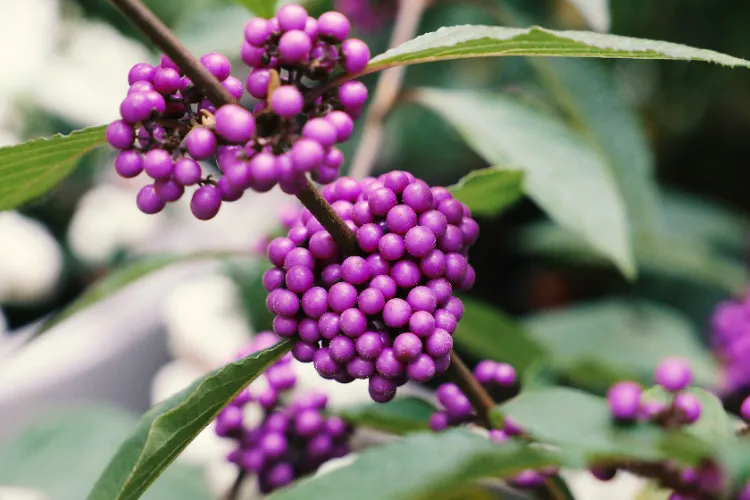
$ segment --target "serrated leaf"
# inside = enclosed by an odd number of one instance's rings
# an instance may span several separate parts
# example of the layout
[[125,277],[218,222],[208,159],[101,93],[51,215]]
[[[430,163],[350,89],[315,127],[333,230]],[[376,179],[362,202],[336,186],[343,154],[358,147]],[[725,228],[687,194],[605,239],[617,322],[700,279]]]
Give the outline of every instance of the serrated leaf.
[[269,19],[275,15],[277,2],[276,0],[233,0],[237,3],[246,7],[248,11],[256,16],[262,17]]
[[182,391],[165,401],[155,406],[142,416],[135,428],[113,457],[87,497],[88,500],[134,500],[140,497],[154,481],[184,449],[216,416],[225,405],[267,368],[290,350],[292,342],[282,341],[270,348],[219,368],[199,379]]
[[[115,407],[92,405],[56,411],[46,411],[44,416],[27,425],[0,448],[0,484],[10,484],[37,489],[46,493],[49,500],[79,500],[84,497],[109,458],[136,424],[138,417]],[[144,500],[157,500],[167,498],[178,498],[186,500],[209,500],[213,498],[203,483],[202,478],[194,469],[183,464],[176,464],[156,482],[151,490],[143,496]],[[75,459],[71,460],[71,450],[75,450]]]
[[435,407],[423,399],[415,397],[400,397],[386,404],[375,403],[369,403],[343,409],[337,413],[348,421],[356,425],[394,434],[401,435],[427,430],[429,426],[429,419],[435,411]]
[[659,460],[669,457],[685,463],[694,463],[709,454],[710,447],[704,442],[683,432],[666,432],[655,426],[647,423],[639,423],[626,427],[614,425],[605,399],[574,389],[556,387],[523,392],[515,398],[493,410],[492,419],[499,426],[507,417],[520,425],[530,436],[542,442],[559,446],[561,455],[569,466],[584,467],[593,461],[618,459]]
[[[732,294],[742,294],[750,277],[744,263],[721,254],[702,242],[692,239],[667,235],[651,235],[646,237],[636,237],[635,242],[636,258],[639,266],[643,271],[653,274],[670,276],[689,280],[725,290]],[[523,230],[520,240],[521,248],[532,253],[554,257],[564,261],[593,265],[609,265],[606,261],[579,238],[567,231],[548,223],[534,224]]]
[[718,375],[718,368],[714,360],[698,341],[698,334],[688,320],[675,310],[644,301],[606,300],[569,307],[560,310],[540,313],[526,318],[523,325],[533,338],[550,352],[554,353],[549,362],[554,370],[571,378],[577,383],[593,389],[603,390],[616,381],[623,379],[634,379],[646,384],[651,384],[654,369],[662,359],[668,356],[681,356],[690,361],[696,381],[707,386],[715,385]]
[[326,474],[301,481],[272,495],[272,500],[306,500],[315,499],[338,500],[410,500],[434,498],[437,493],[444,494],[462,488],[470,481],[485,477],[506,477],[526,468],[541,467],[558,463],[554,454],[510,443],[500,446],[482,437],[463,429],[455,429],[441,433],[420,433],[411,435],[397,441],[365,451],[351,464]]
[[[725,410],[720,400],[714,395],[702,389],[695,387],[690,387],[686,391],[696,396],[701,404],[701,412],[700,417],[695,423],[685,426],[684,430],[702,439],[708,443],[720,446],[736,439],[734,432],[734,424]],[[674,396],[658,385],[652,387],[643,393],[642,400],[647,401],[658,401],[667,405],[671,404]]]
[[18,145],[0,148],[0,210],[12,209],[45,193],[54,187],[72,172],[80,158],[85,154],[106,143],[105,134],[106,126],[78,130],[67,136],[57,135],[50,138],[36,139]]
[[520,324],[497,309],[485,303],[462,296],[464,307],[464,316],[458,324],[454,337],[457,346],[467,351],[481,359],[493,359],[511,363],[520,374],[546,355],[544,348],[533,339]]
[[463,177],[457,184],[449,187],[454,197],[468,206],[475,215],[493,216],[499,213],[518,201],[523,195],[523,172],[519,170],[508,169],[497,167],[492,167],[484,169],[476,170]]
[[371,72],[394,66],[464,58],[503,56],[548,56],[685,60],[711,62],[729,66],[750,67],[749,61],[716,52],[663,41],[658,41],[583,31],[556,31],[535,26],[528,28],[516,28],[476,25],[444,27],[406,42],[372,59],[366,71]]
[[39,334],[46,331],[84,309],[93,305],[131,284],[141,278],[175,264],[201,260],[224,259],[239,256],[235,254],[216,252],[206,252],[206,253],[166,255],[157,255],[147,257],[127,263],[115,269],[93,284],[79,297],[72,303],[52,318],[40,329]]
[[490,164],[508,164],[524,170],[524,190],[553,220],[584,238],[588,243],[613,261],[630,278],[635,275],[635,265],[625,207],[621,194],[613,176],[601,159],[580,137],[552,115],[544,114],[510,97],[496,94],[430,89],[419,89],[414,96],[418,102],[436,111],[457,129],[468,143]]

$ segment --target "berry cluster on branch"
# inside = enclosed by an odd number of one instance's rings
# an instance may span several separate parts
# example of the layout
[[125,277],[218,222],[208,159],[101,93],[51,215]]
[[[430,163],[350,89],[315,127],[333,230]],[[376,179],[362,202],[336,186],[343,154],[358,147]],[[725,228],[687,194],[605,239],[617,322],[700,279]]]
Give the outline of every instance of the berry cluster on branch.
[[[286,396],[294,389],[296,382],[292,358],[288,354],[264,372],[265,388],[258,390],[255,383],[239,394],[217,417],[215,431],[218,436],[234,440],[236,447],[227,458],[243,471],[257,476],[259,489],[263,493],[269,493],[290,483],[297,478],[313,473],[324,463],[331,459],[346,456],[349,452],[349,439],[352,433],[352,427],[339,417],[326,415],[327,398],[325,394],[317,392],[309,392],[288,401]],[[238,359],[271,346],[277,341],[273,332],[260,332],[249,347],[238,354]],[[264,414],[259,424],[252,426],[245,425],[245,410],[248,405],[258,405]]]
[[[217,214],[223,202],[237,201],[247,189],[264,193],[277,185],[287,194],[299,194],[307,184],[307,174],[320,184],[328,184],[338,177],[344,158],[336,145],[349,139],[353,131],[353,120],[360,115],[368,96],[367,88],[360,81],[349,81],[316,97],[310,97],[337,72],[357,73],[367,65],[370,55],[368,46],[360,40],[348,37],[350,26],[348,19],[338,12],[327,12],[315,20],[302,6],[292,4],[282,7],[273,19],[254,18],[247,23],[241,53],[242,60],[251,67],[245,86],[252,97],[258,100],[251,111],[237,104],[224,104],[217,108],[171,59],[164,55],[157,67],[144,63],[135,64],[128,76],[130,88],[120,107],[121,119],[110,124],[107,130],[107,142],[121,151],[115,161],[115,169],[122,177],[131,178],[145,172],[154,182],[143,187],[137,195],[138,209],[149,214],[159,213],[168,203],[180,199],[187,186],[198,186],[191,197],[191,210],[199,220],[209,220]],[[244,87],[231,73],[230,60],[221,53],[203,55],[199,62],[216,78],[236,101],[242,98]],[[222,174],[218,180],[204,173],[199,161],[214,161]]]

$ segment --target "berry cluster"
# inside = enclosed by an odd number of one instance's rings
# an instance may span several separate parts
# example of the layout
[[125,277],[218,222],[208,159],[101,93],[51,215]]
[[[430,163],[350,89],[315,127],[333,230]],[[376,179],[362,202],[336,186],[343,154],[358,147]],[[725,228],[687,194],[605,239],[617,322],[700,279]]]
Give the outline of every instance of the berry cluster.
[[[164,55],[157,67],[141,62],[131,69],[128,76],[130,88],[120,107],[121,119],[111,123],[106,131],[107,142],[121,151],[115,161],[115,170],[123,177],[132,178],[144,171],[154,182],[142,188],[136,197],[140,211],[151,214],[161,211],[167,203],[179,200],[187,186],[197,185],[190,204],[193,213],[199,220],[209,220],[217,214],[222,203],[238,200],[247,189],[265,193],[277,185],[287,194],[297,194],[307,185],[306,174],[323,185],[336,179],[344,159],[336,144],[346,141],[353,133],[353,120],[360,114],[368,96],[367,88],[359,81],[348,81],[338,88],[319,92],[317,87],[329,80],[337,69],[350,73],[359,72],[367,65],[370,55],[367,45],[359,39],[346,39],[350,28],[348,18],[337,12],[328,12],[314,20],[300,5],[286,5],[270,20],[255,18],[247,23],[241,54],[244,61],[253,68],[246,81],[249,94],[262,101],[256,104],[252,112],[237,104],[226,104],[217,109],[173,61]],[[202,56],[200,61],[236,101],[243,96],[243,83],[232,75],[228,58],[216,52]],[[199,161],[214,160],[223,174],[218,181],[204,175]]]
[[[436,393],[437,400],[443,409],[434,413],[430,420],[430,426],[432,430],[438,432],[453,426],[457,426],[471,422],[475,417],[474,411],[470,402],[463,392],[454,383],[446,383],[439,386]],[[499,403],[513,397],[518,392],[517,375],[515,369],[507,363],[499,363],[489,360],[484,360],[477,364],[474,370],[474,378],[488,390],[499,389],[503,391],[502,397],[495,400]],[[490,430],[490,438],[498,442],[504,442],[509,436],[518,435],[521,431],[513,422],[507,421],[503,430]]]
[[363,256],[344,256],[328,233],[306,209],[284,237],[277,238],[268,245],[268,255],[274,267],[264,274],[263,283],[268,293],[267,306],[274,315],[274,330],[279,336],[299,339],[293,350],[295,358],[303,362],[313,362],[320,376],[346,383],[356,379],[369,379],[369,393],[376,402],[387,402],[394,397],[397,387],[409,381],[426,382],[447,369],[453,344],[452,335],[463,314],[463,306],[452,290],[467,290],[474,284],[475,272],[467,262],[468,249],[478,238],[478,227],[466,206],[453,198],[444,187],[431,187],[406,172],[394,171],[377,178],[368,178],[360,182],[344,177],[323,189],[322,194],[356,235]]
[[397,4],[395,0],[379,0],[375,1],[367,0],[335,0],[335,8],[349,17],[356,28],[363,31],[374,32],[381,28],[385,22],[395,17]]
[[722,363],[724,368],[723,392],[729,393],[746,392],[750,384],[750,364],[746,362],[750,355],[750,299],[743,300],[729,300],[718,304],[714,311],[711,323],[712,329],[711,341],[715,352]]
[[[648,421],[669,429],[674,429],[697,422],[701,415],[701,405],[699,400],[693,393],[685,392],[692,380],[692,373],[689,365],[685,360],[678,358],[667,358],[660,363],[655,372],[655,382],[673,396],[670,402],[644,399],[641,388],[637,383],[630,381],[618,382],[610,388],[607,397],[611,412],[616,422],[622,424],[627,424],[637,421]],[[671,494],[669,500],[695,500],[718,497],[724,486],[724,479],[720,467],[709,459],[696,467],[684,467],[673,470],[677,484],[669,485],[676,491]],[[617,474],[617,466],[592,466],[591,473],[600,480],[610,480]],[[750,500],[750,483],[732,498],[739,500]],[[750,397],[742,405],[741,414],[746,420],[750,420]],[[668,469],[676,465],[666,465]]]
[[658,422],[672,428],[693,423],[698,420],[701,414],[701,403],[693,393],[685,392],[692,380],[692,374],[689,364],[681,358],[667,358],[660,363],[655,372],[655,382],[664,389],[674,395],[671,405],[656,401],[645,401],[642,397],[642,389],[638,383],[631,381],[622,381],[615,384],[608,391],[607,398],[611,413],[617,421],[625,423],[640,419]]
[[[338,416],[325,416],[327,397],[321,393],[308,393],[292,401],[282,409],[279,397],[294,388],[296,380],[291,364],[292,360],[288,354],[268,369],[264,374],[268,387],[256,394],[251,387],[239,394],[217,417],[215,428],[217,435],[235,440],[238,446],[229,454],[228,459],[246,471],[257,475],[259,487],[262,493],[269,493],[290,483],[296,478],[315,472],[322,464],[331,459],[341,457],[349,453],[348,442],[352,432],[351,427]],[[270,331],[258,334],[252,345],[240,354],[239,358],[269,347],[275,343],[275,337]],[[244,422],[244,407],[256,402],[265,412],[259,425],[248,429]]]

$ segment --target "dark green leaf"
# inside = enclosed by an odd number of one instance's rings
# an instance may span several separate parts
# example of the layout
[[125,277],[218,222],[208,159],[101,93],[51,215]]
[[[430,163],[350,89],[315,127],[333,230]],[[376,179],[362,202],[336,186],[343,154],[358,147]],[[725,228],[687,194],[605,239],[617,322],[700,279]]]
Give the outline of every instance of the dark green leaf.
[[236,0],[234,1],[244,6],[253,14],[257,16],[266,18],[268,19],[274,16],[276,12],[276,0]]
[[[734,423],[724,409],[720,400],[714,395],[700,388],[692,387],[686,391],[695,395],[701,403],[701,414],[698,421],[685,427],[686,432],[690,433],[713,445],[720,446],[735,440]],[[643,393],[643,400],[648,401],[658,401],[665,404],[671,404],[673,396],[660,386],[654,386]]]
[[697,382],[709,386],[716,383],[718,369],[714,360],[700,345],[694,327],[676,311],[656,304],[640,301],[608,300],[569,307],[561,310],[541,313],[528,318],[524,322],[532,337],[554,355],[549,362],[555,370],[588,387],[601,390],[618,380],[627,378],[637,380],[647,385],[652,383],[654,369],[662,359],[668,356],[681,356],[690,361]]
[[[12,484],[36,489],[45,492],[50,500],[79,500],[84,497],[110,457],[136,424],[137,416],[111,407],[87,406],[47,414],[44,418],[34,422],[18,433],[0,451],[0,484]],[[160,478],[143,498],[154,500],[173,498],[188,500],[208,500],[212,498],[196,471],[182,464],[176,464]]]
[[474,25],[446,27],[417,37],[372,59],[367,71],[376,71],[393,66],[465,58],[500,56],[548,56],[688,60],[712,62],[728,66],[750,67],[750,62],[720,53],[673,43],[581,31],[556,31],[534,26],[530,28],[515,28]]
[[496,408],[493,414],[494,421],[500,425],[506,417],[520,424],[528,434],[537,440],[559,446],[561,455],[565,457],[566,464],[583,467],[595,460],[619,459],[660,460],[667,456],[686,463],[693,463],[709,454],[709,446],[698,439],[681,432],[668,433],[651,424],[640,423],[627,427],[614,425],[605,399],[573,389],[557,387],[522,392],[519,396]]
[[466,297],[462,297],[465,311],[454,335],[454,339],[458,347],[466,350],[481,359],[493,359],[510,363],[521,373],[536,361],[542,358],[545,353],[543,349],[521,326],[498,310],[486,304]]
[[449,187],[454,197],[468,206],[474,214],[487,216],[496,215],[519,200],[523,195],[522,183],[523,179],[523,172],[519,170],[506,169],[498,167],[492,167],[487,169],[475,170],[464,177],[456,184]]
[[456,429],[441,433],[418,433],[388,444],[365,451],[352,464],[323,475],[301,481],[271,496],[272,500],[306,500],[315,499],[338,500],[410,500],[434,498],[437,493],[444,494],[462,487],[468,482],[483,477],[506,477],[526,468],[538,467],[557,463],[554,454],[509,443],[501,447],[485,438],[462,429]]
[[417,101],[437,112],[455,127],[469,144],[489,163],[511,165],[524,170],[524,191],[557,222],[580,235],[593,247],[609,258],[628,276],[635,276],[635,265],[625,207],[621,194],[609,168],[583,140],[554,116],[545,114],[510,97],[496,94],[428,89],[421,89],[414,95]]
[[215,370],[194,382],[191,386],[149,410],[140,420],[135,428],[111,460],[88,496],[88,500],[134,500],[140,497],[146,490],[192,440],[201,431],[211,422],[225,405],[229,401],[273,363],[290,350],[292,344],[288,341],[283,341],[270,348]]
[[130,262],[116,269],[92,285],[76,300],[47,323],[40,331],[40,334],[84,309],[102,300],[147,275],[174,264],[202,260],[235,258],[239,255],[219,252],[209,252],[204,253],[177,255],[157,255]]
[[59,135],[48,138],[32,140],[19,145],[0,148],[0,210],[12,209],[49,191],[67,176],[75,167],[79,159],[85,154],[106,143],[105,136],[105,126],[76,131],[67,136]]
[[402,397],[385,404],[375,403],[369,403],[341,410],[338,414],[355,425],[362,426],[385,432],[401,435],[428,429],[430,416],[435,412],[434,406],[423,399],[415,397]]

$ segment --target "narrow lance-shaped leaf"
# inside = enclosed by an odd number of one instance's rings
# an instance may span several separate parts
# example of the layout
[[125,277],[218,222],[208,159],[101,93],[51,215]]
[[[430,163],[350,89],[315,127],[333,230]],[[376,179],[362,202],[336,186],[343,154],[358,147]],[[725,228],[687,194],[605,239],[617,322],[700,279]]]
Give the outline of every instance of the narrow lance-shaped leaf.
[[419,433],[391,443],[364,451],[353,463],[324,475],[301,481],[270,496],[274,500],[306,500],[315,499],[338,500],[406,500],[434,498],[438,494],[444,494],[460,489],[470,481],[485,477],[507,477],[527,468],[538,468],[558,463],[554,454],[510,443],[499,446],[486,438],[462,429],[456,429],[441,433]]
[[199,379],[186,389],[149,410],[140,420],[136,427],[111,460],[88,496],[88,500],[134,500],[140,497],[143,493],[192,440],[211,422],[225,405],[229,401],[273,363],[289,351],[292,345],[290,341],[283,341],[270,348],[219,368]]
[[522,183],[523,179],[523,172],[519,170],[491,167],[491,168],[476,170],[471,172],[449,188],[455,198],[466,204],[475,215],[492,216],[504,210],[519,200],[523,195]]
[[457,129],[468,143],[490,164],[508,164],[524,170],[524,190],[552,219],[582,236],[588,243],[614,262],[627,277],[635,276],[635,265],[624,203],[613,175],[597,154],[576,134],[553,116],[541,112],[506,96],[495,94],[429,89],[419,89],[414,97],[418,102],[436,111]]
[[406,42],[372,59],[366,71],[371,72],[394,66],[464,58],[500,56],[547,56],[687,60],[711,62],[729,66],[750,67],[749,61],[713,51],[667,42],[582,31],[555,31],[536,26],[528,28],[516,28],[476,25],[442,27],[434,32],[428,33]]
[[32,140],[19,145],[0,148],[0,210],[12,209],[45,193],[54,187],[74,169],[79,159],[86,153],[106,143],[105,126],[76,131],[66,136],[58,135],[48,138]]

